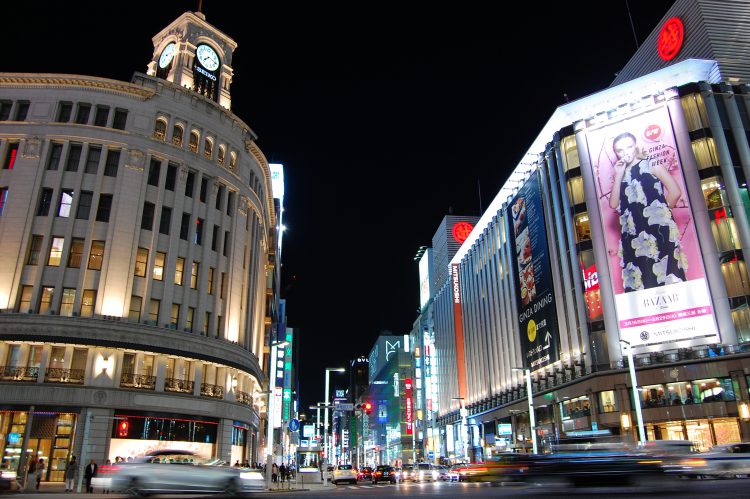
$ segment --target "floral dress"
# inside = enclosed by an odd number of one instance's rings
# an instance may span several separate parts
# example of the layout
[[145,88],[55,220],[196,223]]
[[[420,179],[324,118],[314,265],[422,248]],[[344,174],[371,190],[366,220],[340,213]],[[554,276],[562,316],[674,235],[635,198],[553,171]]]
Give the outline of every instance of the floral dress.
[[680,246],[679,231],[664,195],[661,181],[651,173],[647,160],[643,160],[627,168],[620,186],[620,202],[619,207],[621,230],[619,253],[623,284],[625,292],[645,289],[685,281],[685,272],[687,268],[687,260]]

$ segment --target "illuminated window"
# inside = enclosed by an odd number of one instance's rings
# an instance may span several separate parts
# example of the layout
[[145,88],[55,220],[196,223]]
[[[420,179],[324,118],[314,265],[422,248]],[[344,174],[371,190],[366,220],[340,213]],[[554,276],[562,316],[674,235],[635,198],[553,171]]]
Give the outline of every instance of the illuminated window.
[[52,266],[59,266],[61,261],[64,244],[64,237],[54,237],[53,236],[47,265]]
[[166,137],[167,122],[166,119],[160,118],[156,120],[154,130],[154,138],[161,141],[165,141]]
[[176,124],[173,128],[172,143],[178,147],[182,147],[183,141],[184,132],[184,128],[180,124]]
[[584,202],[584,197],[582,177],[578,176],[570,179],[567,183],[568,195],[571,205],[576,205]]
[[237,156],[236,152],[231,152],[230,154],[230,158],[229,169],[232,171],[236,171],[237,160]]
[[158,281],[163,281],[164,268],[166,259],[166,253],[162,252],[156,252],[155,257],[154,263],[153,278]]
[[105,244],[104,241],[92,241],[91,245],[91,249],[88,262],[88,269],[95,270],[101,270],[103,258],[104,248]]
[[140,318],[142,303],[142,297],[134,295],[132,295],[131,298],[128,317],[129,320],[135,322],[139,322]]
[[19,306],[18,311],[21,313],[32,313],[31,307],[31,303],[33,287],[32,286],[24,285],[21,289],[19,301]]
[[54,287],[42,287],[42,291],[40,299],[39,314],[45,314],[50,310],[54,294]]
[[208,294],[213,294],[214,292],[214,274],[215,270],[213,267],[209,267],[208,276]]
[[57,212],[58,217],[68,218],[70,215],[71,208],[73,200],[73,190],[66,190],[61,191],[59,204]]
[[564,171],[566,172],[572,169],[581,167],[577,149],[577,144],[574,136],[566,136],[561,141],[561,148],[563,153]]
[[693,131],[704,128],[707,128],[709,122],[706,111],[703,96],[699,93],[695,93],[681,97],[681,103],[689,131]]
[[151,299],[149,303],[148,319],[154,323],[158,324],[158,320],[160,305],[160,300],[156,299]]
[[220,166],[224,166],[225,160],[225,146],[221,145],[220,145],[218,150],[217,157],[217,162]]
[[608,391],[603,391],[599,393],[599,407],[601,413],[609,413],[618,411],[618,406],[615,391],[610,390]]
[[177,257],[176,266],[174,276],[174,285],[182,286],[183,275],[185,262],[185,257]]
[[186,321],[186,328],[189,332],[193,332],[193,325],[195,312],[195,308],[191,307],[188,307]]
[[200,138],[200,135],[198,131],[194,130],[192,130],[190,135],[189,144],[189,149],[191,152],[198,153],[198,146]]
[[61,300],[59,315],[64,316],[72,316],[76,292],[76,288],[64,288]]
[[80,315],[82,317],[92,317],[94,312],[94,308],[96,300],[96,290],[92,289],[85,289],[82,296]]
[[575,220],[576,234],[577,238],[577,242],[580,242],[591,239],[589,220],[589,217],[587,213],[583,213],[575,216]]
[[211,160],[213,151],[213,139],[209,138],[205,138],[207,139],[204,142],[204,155],[206,159]]
[[84,238],[72,238],[70,249],[67,266],[70,268],[80,268],[83,254],[84,242]]
[[199,270],[199,262],[193,261],[192,264],[191,270],[190,285],[191,289],[197,289],[198,278]]
[[746,264],[744,260],[740,260],[736,254],[727,261],[721,263],[721,270],[727,289],[727,295],[730,297],[741,297],[750,295],[750,282],[748,282]]
[[708,137],[706,138],[700,138],[691,142],[692,149],[696,158],[697,166],[699,170],[719,165],[718,157],[715,144],[713,137]]
[[0,187],[0,217],[3,214],[7,200],[8,187]]
[[180,311],[180,304],[175,304],[173,303],[171,308],[170,321],[171,326],[172,326],[176,328],[178,324],[178,320]]
[[137,251],[135,262],[134,274],[135,276],[144,277],[146,272],[148,257],[149,249],[139,247]]

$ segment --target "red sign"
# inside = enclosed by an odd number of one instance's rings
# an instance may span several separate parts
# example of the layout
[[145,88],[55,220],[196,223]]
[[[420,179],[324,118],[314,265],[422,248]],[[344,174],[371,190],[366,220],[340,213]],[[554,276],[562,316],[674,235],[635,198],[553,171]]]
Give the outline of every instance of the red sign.
[[452,236],[460,245],[466,240],[473,229],[473,225],[467,222],[458,222],[453,226],[452,231]]
[[589,320],[594,320],[600,317],[602,313],[601,299],[600,292],[600,287],[596,265],[595,264],[582,270],[585,289],[585,302],[586,302],[589,315]]
[[412,380],[409,378],[405,378],[405,391],[406,413],[406,431],[407,435],[411,435],[413,432],[413,418],[412,395]]
[[654,141],[658,140],[661,137],[662,131],[660,126],[656,124],[652,124],[645,129],[644,136],[648,139]]
[[657,47],[659,55],[663,60],[668,61],[672,60],[681,49],[684,38],[684,26],[681,20],[677,17],[673,17],[665,22],[659,34],[657,41]]

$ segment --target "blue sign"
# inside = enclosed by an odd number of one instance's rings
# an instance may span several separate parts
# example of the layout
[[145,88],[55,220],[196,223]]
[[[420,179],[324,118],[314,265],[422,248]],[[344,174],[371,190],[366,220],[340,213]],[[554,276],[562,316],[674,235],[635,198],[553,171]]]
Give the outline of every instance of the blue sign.
[[8,443],[11,444],[18,444],[20,441],[20,434],[18,433],[9,433],[8,436]]
[[598,423],[596,422],[592,422],[592,431],[598,431]]
[[428,453],[428,457],[429,459],[433,459],[434,457],[434,453],[433,451],[429,451]]
[[288,426],[290,431],[295,432],[299,430],[299,425],[300,427],[299,421],[296,419],[291,419]]

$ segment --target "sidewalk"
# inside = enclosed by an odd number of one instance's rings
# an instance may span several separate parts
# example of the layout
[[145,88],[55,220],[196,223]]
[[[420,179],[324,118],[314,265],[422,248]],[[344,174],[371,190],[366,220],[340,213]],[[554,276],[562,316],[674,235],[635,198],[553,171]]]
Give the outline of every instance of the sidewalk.
[[[328,488],[332,490],[336,486],[329,484],[324,484],[318,479],[317,481],[303,480],[301,479],[296,482],[291,482],[272,484],[272,488],[266,492],[282,493],[289,492],[297,492],[315,490],[324,490]],[[76,493],[65,492],[65,486],[64,482],[42,482],[39,489],[32,492],[18,491],[10,493],[14,494],[19,493],[23,494],[46,493],[64,494],[71,495]],[[97,494],[103,493],[101,489],[95,487],[94,492]],[[85,493],[85,483],[83,485],[81,494]]]

